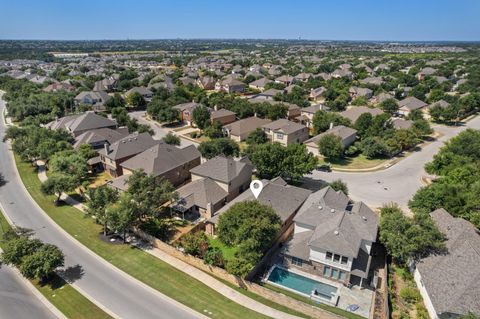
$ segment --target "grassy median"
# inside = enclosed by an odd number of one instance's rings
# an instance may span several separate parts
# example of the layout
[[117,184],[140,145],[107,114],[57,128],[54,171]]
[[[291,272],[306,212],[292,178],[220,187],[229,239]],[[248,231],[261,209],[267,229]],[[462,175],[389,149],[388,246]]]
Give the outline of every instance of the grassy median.
[[[81,294],[59,276],[54,276],[47,284],[41,284],[36,280],[31,281],[35,288],[41,292],[46,298],[53,305],[67,317],[73,319],[106,319],[111,317]],[[1,211],[0,212],[0,247],[2,247],[3,231],[7,231],[11,228]]]
[[40,182],[34,169],[30,163],[22,162],[16,155],[15,159],[20,176],[25,186],[33,198],[46,213],[61,227],[87,247],[115,266],[164,294],[197,311],[213,318],[247,318],[251,319],[268,317],[239,305],[208,287],[204,284],[153,256],[141,250],[125,245],[112,245],[100,240],[101,226],[94,223],[93,219],[84,215],[76,209],[68,205],[60,206],[53,205],[55,196],[47,196],[40,192]]

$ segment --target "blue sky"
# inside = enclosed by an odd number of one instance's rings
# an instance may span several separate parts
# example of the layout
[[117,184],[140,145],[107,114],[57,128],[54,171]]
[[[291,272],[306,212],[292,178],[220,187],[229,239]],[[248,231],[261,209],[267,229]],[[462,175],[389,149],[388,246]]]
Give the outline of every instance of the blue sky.
[[238,1],[222,0],[174,0],[170,1],[134,0],[0,0],[1,15],[0,22],[0,39],[128,39],[199,38],[291,38],[341,40],[455,40],[480,41],[480,0],[295,0],[244,0]]

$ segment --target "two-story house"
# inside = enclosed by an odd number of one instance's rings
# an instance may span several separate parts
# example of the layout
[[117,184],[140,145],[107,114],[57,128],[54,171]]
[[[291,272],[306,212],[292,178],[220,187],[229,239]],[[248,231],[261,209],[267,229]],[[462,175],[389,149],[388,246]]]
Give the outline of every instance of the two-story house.
[[308,128],[305,126],[298,123],[293,122],[286,119],[280,119],[267,124],[262,126],[262,130],[266,133],[268,139],[272,142],[277,142],[285,146],[294,143],[301,143],[308,139]]
[[377,237],[378,217],[368,206],[361,202],[354,202],[341,191],[336,191],[328,186],[308,196],[294,219],[295,227],[293,237],[286,245],[283,252],[283,266],[287,268],[293,268],[299,272],[308,273],[342,283],[362,286],[368,283],[372,252],[372,246]]
[[113,129],[111,130],[117,129],[117,122],[113,120],[107,118],[96,114],[92,111],[81,114],[71,115],[59,118],[45,125],[46,128],[54,130],[62,129],[68,131],[75,137],[87,132],[97,129],[104,128]]

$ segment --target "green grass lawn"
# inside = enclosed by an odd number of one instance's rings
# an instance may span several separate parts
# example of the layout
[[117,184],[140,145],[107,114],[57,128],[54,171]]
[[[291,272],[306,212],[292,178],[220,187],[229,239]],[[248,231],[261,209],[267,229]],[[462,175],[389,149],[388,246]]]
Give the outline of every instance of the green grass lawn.
[[238,249],[237,247],[233,247],[227,246],[221,242],[218,238],[215,238],[211,236],[208,236],[210,246],[218,248],[222,251],[224,259],[227,261],[232,259],[237,251]]
[[348,319],[366,319],[363,317],[355,314],[339,308],[325,304],[321,303],[314,302],[314,301],[308,298],[270,284],[266,283],[262,286],[269,289],[283,294],[292,298],[300,301],[320,308]]
[[[54,276],[48,283],[42,284],[35,280],[31,281],[35,288],[39,290],[53,305],[67,317],[73,319],[101,319],[112,318],[81,294],[59,276]],[[0,248],[2,245],[3,234],[1,232],[10,229],[10,225],[0,211]]]
[[333,168],[346,169],[366,169],[375,167],[387,161],[389,159],[368,159],[362,154],[359,155],[354,157],[345,157],[341,159],[337,160],[333,160],[321,158],[319,158],[319,165],[330,164]]
[[40,192],[40,182],[32,166],[28,163],[22,162],[16,157],[17,166],[23,182],[34,199],[47,214],[61,227],[94,252],[115,266],[164,294],[201,313],[211,312],[210,318],[269,318],[258,313],[241,306],[218,293],[192,277],[176,269],[155,257],[141,250],[125,245],[112,245],[100,240],[98,235],[101,231],[101,226],[95,224],[92,218],[86,216],[76,209],[68,205],[53,206],[54,196],[46,196]]

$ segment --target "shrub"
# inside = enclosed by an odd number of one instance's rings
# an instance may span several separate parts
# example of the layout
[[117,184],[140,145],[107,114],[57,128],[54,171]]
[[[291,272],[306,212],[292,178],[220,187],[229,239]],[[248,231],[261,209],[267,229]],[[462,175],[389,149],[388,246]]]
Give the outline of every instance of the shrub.
[[207,264],[219,267],[224,267],[224,259],[222,251],[217,247],[210,247],[206,252],[204,258],[204,262]]
[[403,288],[400,291],[400,296],[402,300],[406,303],[411,304],[418,302],[420,299],[420,295],[417,289],[408,286]]
[[184,249],[185,253],[198,257],[203,258],[205,255],[209,247],[208,239],[205,233],[201,232],[195,233],[189,233],[182,238],[181,244]]

